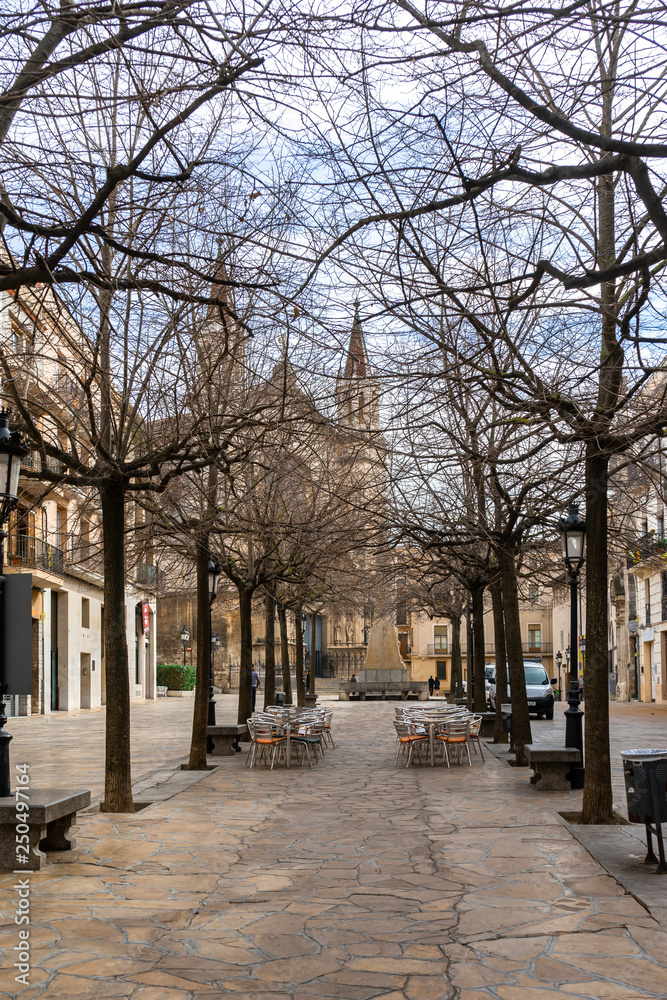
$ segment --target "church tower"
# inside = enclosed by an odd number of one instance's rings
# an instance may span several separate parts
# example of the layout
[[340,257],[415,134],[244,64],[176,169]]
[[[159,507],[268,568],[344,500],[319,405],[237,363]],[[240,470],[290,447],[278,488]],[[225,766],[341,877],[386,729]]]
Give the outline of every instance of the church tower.
[[366,346],[359,313],[359,303],[356,299],[354,318],[349,343],[342,368],[339,373],[337,390],[338,418],[340,423],[354,430],[370,432],[379,430],[379,389],[377,381],[371,375]]

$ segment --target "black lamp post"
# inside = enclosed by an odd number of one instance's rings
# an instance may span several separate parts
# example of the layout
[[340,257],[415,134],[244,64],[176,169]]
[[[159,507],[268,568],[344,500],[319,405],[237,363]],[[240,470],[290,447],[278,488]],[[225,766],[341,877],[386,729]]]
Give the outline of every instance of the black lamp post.
[[7,721],[4,698],[6,691],[4,660],[4,544],[6,536],[4,526],[17,502],[18,486],[22,458],[28,453],[19,433],[9,431],[9,409],[1,408],[0,413],[0,797],[11,796],[9,745],[12,737],[4,728]]
[[219,579],[221,568],[219,564],[213,562],[209,555],[208,567],[209,609],[209,633],[211,638],[210,647],[209,678],[208,726],[212,726],[216,725],[214,692],[214,683],[213,660],[214,651],[212,625],[212,605],[217,596]]
[[187,646],[190,640],[190,632],[188,627],[185,624],[182,629],[180,634],[181,640],[183,647],[183,666],[186,667],[186,654]]
[[557,667],[558,673],[558,700],[561,701],[562,695],[562,686],[561,671],[563,656],[560,650],[559,650],[556,655],[555,659]]
[[571,788],[582,788],[584,783],[583,714],[580,708],[578,672],[578,650],[577,599],[578,577],[585,558],[585,522],[580,518],[577,505],[572,503],[567,516],[559,522],[558,529],[561,535],[563,559],[568,570],[570,589],[570,626],[571,648],[568,697],[569,708],[564,712],[566,721],[565,746],[578,749],[581,755],[580,763],[572,766],[569,775]]

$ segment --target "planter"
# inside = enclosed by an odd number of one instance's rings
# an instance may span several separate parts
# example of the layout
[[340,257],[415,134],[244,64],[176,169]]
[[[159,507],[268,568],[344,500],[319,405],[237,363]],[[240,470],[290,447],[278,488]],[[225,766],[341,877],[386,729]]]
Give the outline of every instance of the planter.
[[190,690],[171,690],[171,689],[167,691],[167,697],[193,698],[195,693],[194,689]]

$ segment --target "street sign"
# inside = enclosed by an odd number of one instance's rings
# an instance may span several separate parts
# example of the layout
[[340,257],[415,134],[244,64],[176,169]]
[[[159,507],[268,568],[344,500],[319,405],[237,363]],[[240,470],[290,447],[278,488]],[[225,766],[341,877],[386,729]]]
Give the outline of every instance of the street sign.
[[4,679],[9,695],[32,695],[32,574],[9,574],[4,577],[4,640],[3,645]]

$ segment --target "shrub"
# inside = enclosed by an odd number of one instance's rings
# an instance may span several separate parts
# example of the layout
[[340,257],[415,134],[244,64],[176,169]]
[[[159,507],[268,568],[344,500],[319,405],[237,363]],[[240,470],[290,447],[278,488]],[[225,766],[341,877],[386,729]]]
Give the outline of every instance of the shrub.
[[191,690],[195,688],[196,674],[196,668],[192,665],[170,665],[161,663],[157,665],[156,680],[158,686],[165,686],[171,690]]

